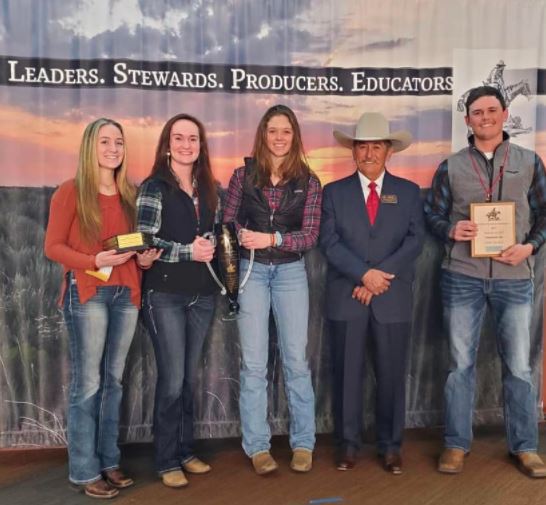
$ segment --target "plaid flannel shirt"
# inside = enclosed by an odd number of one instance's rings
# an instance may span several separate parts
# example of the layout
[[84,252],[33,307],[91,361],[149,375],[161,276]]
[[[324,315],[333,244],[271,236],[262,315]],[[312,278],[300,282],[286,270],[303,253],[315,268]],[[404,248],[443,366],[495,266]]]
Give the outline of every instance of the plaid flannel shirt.
[[[282,243],[278,248],[283,251],[294,252],[303,252],[314,247],[318,239],[321,213],[322,190],[319,179],[312,173],[309,178],[309,185],[303,215],[302,225],[300,230],[290,232],[282,234]],[[231,178],[228,189],[224,210],[224,222],[236,221],[237,231],[242,227],[237,221],[237,217],[243,196],[243,185],[245,174],[245,167],[240,167],[235,170]],[[279,207],[285,186],[265,186],[262,191],[272,211],[276,211]]]
[[[171,263],[192,260],[192,243],[184,244],[165,240],[156,236],[161,227],[162,201],[162,195],[159,186],[152,180],[146,181],[140,186],[137,199],[137,231],[153,235],[153,247],[164,250],[159,260]],[[221,222],[221,198],[219,197],[214,220],[215,224]],[[192,198],[197,209],[198,207],[198,197],[194,195]]]
[[[450,222],[449,216],[453,199],[449,182],[447,159],[440,164],[434,177],[424,205],[425,217],[432,232],[444,241],[450,241],[449,232],[454,225]],[[533,218],[533,224],[525,242],[533,245],[533,252],[536,253],[546,240],[546,174],[544,164],[539,156],[535,153],[534,174],[527,196]]]

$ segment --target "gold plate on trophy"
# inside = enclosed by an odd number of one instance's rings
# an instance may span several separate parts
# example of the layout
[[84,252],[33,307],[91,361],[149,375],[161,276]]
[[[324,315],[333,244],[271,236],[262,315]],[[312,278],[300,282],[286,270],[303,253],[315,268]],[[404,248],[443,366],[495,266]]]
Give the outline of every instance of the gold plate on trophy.
[[114,249],[118,252],[123,252],[144,250],[150,248],[153,244],[151,235],[140,232],[133,233],[117,235],[102,242],[104,250],[109,250]]

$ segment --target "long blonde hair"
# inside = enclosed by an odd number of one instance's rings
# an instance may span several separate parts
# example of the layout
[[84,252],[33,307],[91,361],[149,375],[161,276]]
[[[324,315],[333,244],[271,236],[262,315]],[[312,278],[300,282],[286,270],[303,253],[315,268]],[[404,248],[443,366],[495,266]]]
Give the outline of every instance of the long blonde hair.
[[268,184],[272,173],[271,155],[267,146],[267,128],[269,120],[275,116],[283,115],[288,119],[293,131],[293,140],[289,153],[279,168],[280,175],[283,182],[287,182],[294,179],[306,179],[310,172],[304,151],[300,128],[296,117],[293,111],[285,105],[279,104],[268,109],[259,122],[256,133],[252,153],[256,163],[256,182],[258,187],[262,188]]
[[[121,124],[115,121],[107,118],[100,118],[87,125],[83,135],[80,147],[78,167],[75,179],[77,213],[79,221],[80,233],[84,241],[92,243],[100,239],[100,231],[102,223],[98,197],[99,191],[99,165],[97,155],[97,146],[100,127],[107,125],[112,125],[118,128],[125,139]],[[131,229],[135,227],[136,207],[136,188],[127,178],[126,149],[124,143],[124,154],[122,162],[115,172],[115,180],[124,213]]]

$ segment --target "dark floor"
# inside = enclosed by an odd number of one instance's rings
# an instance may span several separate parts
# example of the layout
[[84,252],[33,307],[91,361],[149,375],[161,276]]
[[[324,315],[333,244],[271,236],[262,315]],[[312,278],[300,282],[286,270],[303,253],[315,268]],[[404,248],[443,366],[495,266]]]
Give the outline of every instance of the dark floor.
[[[452,505],[529,505],[546,503],[546,480],[532,480],[519,473],[508,458],[502,428],[490,428],[478,430],[471,455],[466,460],[464,473],[454,476],[439,474],[435,469],[435,460],[441,448],[441,435],[439,430],[408,430],[404,448],[404,475],[395,477],[382,470],[371,446],[365,446],[354,470],[340,473],[333,467],[334,447],[330,436],[319,436],[313,470],[307,474],[294,474],[288,467],[290,456],[286,437],[275,437],[272,452],[281,467],[276,474],[265,477],[255,475],[237,440],[208,440],[201,443],[200,455],[214,467],[208,475],[189,476],[190,483],[187,488],[175,490],[163,486],[152,469],[152,446],[146,444],[123,446],[123,468],[134,477],[137,485],[123,491],[113,502],[120,504],[176,504],[195,505],[220,504],[301,505],[338,503],[342,505],[355,504]],[[0,451],[0,505],[20,505],[88,504],[98,502],[71,490],[68,485],[65,450]],[[541,426],[541,438],[546,440],[546,426]],[[546,453],[546,442],[541,449]]]

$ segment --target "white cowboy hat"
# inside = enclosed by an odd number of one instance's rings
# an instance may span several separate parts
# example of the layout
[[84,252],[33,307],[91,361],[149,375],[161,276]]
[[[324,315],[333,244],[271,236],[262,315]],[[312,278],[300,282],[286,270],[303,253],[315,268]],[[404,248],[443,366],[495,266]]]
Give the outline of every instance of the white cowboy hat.
[[337,130],[334,130],[333,134],[337,141],[343,146],[352,149],[354,141],[368,141],[389,140],[392,144],[393,151],[398,152],[404,150],[411,144],[412,136],[408,131],[390,132],[388,120],[382,114],[373,112],[368,112],[361,115],[355,129],[354,137]]

